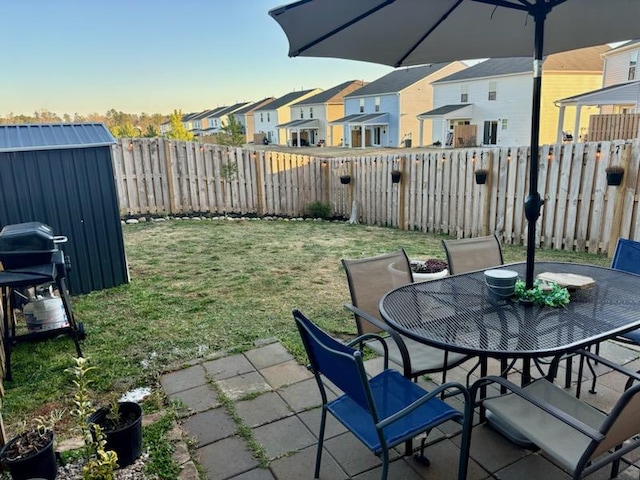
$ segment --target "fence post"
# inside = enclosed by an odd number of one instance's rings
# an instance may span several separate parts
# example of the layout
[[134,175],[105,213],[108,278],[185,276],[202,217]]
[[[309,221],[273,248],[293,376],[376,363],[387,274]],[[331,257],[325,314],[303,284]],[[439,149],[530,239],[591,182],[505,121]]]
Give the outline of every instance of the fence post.
[[490,234],[489,222],[491,198],[493,171],[492,167],[493,163],[493,151],[487,151],[487,161],[486,165],[482,165],[482,168],[488,170],[487,178],[482,192],[483,196],[481,225],[480,224],[481,235],[486,236]]
[[170,142],[164,139],[160,139],[163,143],[164,147],[165,172],[167,181],[168,195],[168,200],[169,214],[175,213],[176,209],[175,200],[174,171],[173,171],[171,158],[172,152],[170,146]]
[[608,257],[612,257],[616,248],[617,240],[620,235],[622,220],[624,209],[624,194],[630,173],[628,167],[632,148],[625,148],[623,151],[620,165],[624,168],[624,174],[622,182],[617,188],[614,210],[614,215],[612,221],[611,230],[608,248]]

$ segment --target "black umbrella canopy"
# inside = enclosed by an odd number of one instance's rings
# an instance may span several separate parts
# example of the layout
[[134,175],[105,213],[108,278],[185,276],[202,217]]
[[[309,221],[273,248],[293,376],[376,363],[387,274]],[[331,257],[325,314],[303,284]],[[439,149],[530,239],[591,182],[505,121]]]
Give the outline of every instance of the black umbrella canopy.
[[525,214],[528,221],[526,285],[530,289],[533,284],[535,249],[535,226],[543,203],[538,192],[539,126],[542,61],[544,55],[640,37],[640,0],[301,0],[272,10],[268,13],[280,24],[290,42],[289,56],[331,57],[385,64],[396,67],[478,58],[532,56],[534,77],[531,125],[531,155],[528,196],[525,200]]

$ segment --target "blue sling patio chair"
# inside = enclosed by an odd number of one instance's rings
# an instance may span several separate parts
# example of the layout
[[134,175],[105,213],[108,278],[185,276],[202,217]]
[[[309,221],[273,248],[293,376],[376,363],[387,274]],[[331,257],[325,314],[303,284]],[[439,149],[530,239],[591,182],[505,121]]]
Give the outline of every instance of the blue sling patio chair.
[[[469,393],[465,387],[457,383],[446,383],[429,392],[396,371],[388,368],[388,359],[385,354],[385,371],[368,380],[360,350],[350,346],[376,337],[384,343],[381,337],[372,333],[362,335],[348,344],[344,344],[331,337],[308,319],[299,310],[294,310],[293,315],[310,362],[310,370],[314,373],[322,399],[322,414],[319,433],[314,478],[319,478],[327,411],[331,414],[359,439],[363,444],[383,461],[381,480],[387,479],[389,464],[388,450],[449,420],[464,424],[466,419],[472,414]],[[437,397],[443,390],[454,389],[464,396],[464,413],[448,405]],[[329,402],[323,381],[323,377],[341,390],[344,394]],[[466,479],[466,462],[459,462],[458,480]],[[463,430],[461,452],[465,451],[469,435],[467,430]]]
[[[612,269],[618,270],[633,274],[640,275],[640,242],[622,238],[618,238],[615,251],[611,265]],[[640,344],[640,330],[635,330],[622,334],[616,339],[628,343]]]

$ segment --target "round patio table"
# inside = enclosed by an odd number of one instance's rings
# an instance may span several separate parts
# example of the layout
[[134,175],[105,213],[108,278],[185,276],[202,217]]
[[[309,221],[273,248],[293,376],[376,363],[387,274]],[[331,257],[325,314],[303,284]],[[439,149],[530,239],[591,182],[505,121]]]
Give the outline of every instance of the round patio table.
[[[598,266],[558,262],[536,262],[535,275],[545,272],[576,274],[592,278],[596,283],[588,288],[570,290],[570,303],[563,307],[533,306],[523,304],[512,298],[504,298],[494,295],[485,284],[484,270],[455,275],[428,282],[409,284],[390,291],[380,301],[380,314],[393,328],[415,340],[435,347],[476,356],[483,360],[494,358],[504,361],[508,359],[533,359],[556,356],[595,344],[640,327],[640,276]],[[517,271],[521,279],[525,276],[525,262],[497,267]],[[523,382],[529,378],[528,362],[524,363]]]

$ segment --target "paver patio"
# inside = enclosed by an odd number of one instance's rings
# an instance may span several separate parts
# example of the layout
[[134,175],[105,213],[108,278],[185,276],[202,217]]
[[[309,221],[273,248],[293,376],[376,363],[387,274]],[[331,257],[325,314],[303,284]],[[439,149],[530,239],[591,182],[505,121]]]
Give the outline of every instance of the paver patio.
[[[195,440],[195,456],[207,479],[261,480],[265,479],[294,480],[312,478],[320,419],[320,396],[314,379],[304,366],[297,363],[281,344],[275,341],[242,353],[204,361],[164,374],[161,381],[165,393],[172,399],[179,400],[185,408],[181,421],[184,431]],[[553,480],[568,479],[568,475],[543,454],[518,447],[484,424],[474,427],[468,480],[497,479]],[[321,479],[377,479],[380,475],[381,462],[329,414],[327,424]],[[396,449],[389,473],[389,479],[420,479],[441,480],[456,479],[460,439],[460,426],[450,422],[431,432],[426,452],[432,464],[427,468],[410,457],[403,456],[403,448]],[[600,365],[596,367],[598,377],[597,394],[587,393],[587,388],[583,388],[582,399],[601,409],[608,410],[624,387],[624,378]],[[640,369],[640,351],[611,341],[601,345],[602,355],[635,370]],[[252,431],[254,439],[262,445],[269,461],[266,469],[260,466],[245,438],[238,435],[237,419]],[[638,479],[640,470],[636,464],[640,458],[640,452],[631,452],[621,466],[620,479]],[[448,379],[464,382],[472,361],[450,371]],[[219,400],[218,390],[222,392],[232,401],[235,419]],[[367,360],[367,370],[373,374],[380,369],[380,359]],[[605,467],[588,478],[608,478],[609,469]],[[420,379],[427,390],[434,386],[430,380]],[[192,478],[193,472],[185,472],[181,478]],[[490,367],[490,373],[497,373],[497,363]],[[562,370],[558,378],[565,379]],[[454,398],[447,401],[460,402]]]

